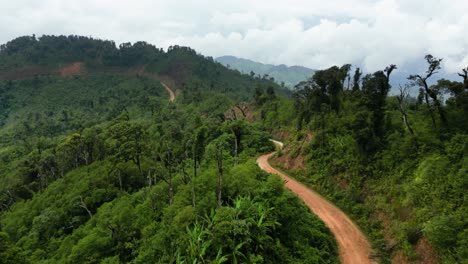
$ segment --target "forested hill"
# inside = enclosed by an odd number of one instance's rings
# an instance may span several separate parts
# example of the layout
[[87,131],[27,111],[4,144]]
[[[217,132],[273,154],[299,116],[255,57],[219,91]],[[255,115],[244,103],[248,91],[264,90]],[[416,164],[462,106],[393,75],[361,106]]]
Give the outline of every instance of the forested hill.
[[214,59],[229,68],[235,69],[247,74],[253,74],[262,76],[266,76],[268,78],[274,78],[275,81],[280,84],[283,83],[287,87],[291,89],[297,84],[301,82],[306,80],[312,76],[315,70],[306,67],[300,66],[293,66],[265,64],[257,62],[250,60],[239,58],[232,56],[224,56]]
[[[468,208],[466,192],[468,181],[468,68],[460,69],[457,80],[440,80],[441,59],[428,54],[423,61],[427,69],[410,74],[396,96],[389,96],[392,81],[398,68],[394,64],[374,73],[365,73],[348,65],[321,70],[295,87],[291,96],[266,76],[261,77],[243,74],[225,67],[187,47],[174,46],[164,51],[144,42],[122,44],[117,48],[113,42],[75,36],[25,36],[2,45],[0,51],[0,263],[339,263],[336,242],[328,229],[292,194],[285,190],[281,178],[261,172],[254,160],[257,156],[273,151],[272,137],[283,140],[286,146],[273,157],[272,162],[335,203],[353,219],[368,237],[373,247],[372,258],[384,263],[464,263],[468,257]],[[175,91],[176,98],[171,102],[162,82]]]
[[[252,113],[253,102],[264,103],[280,100],[281,88],[270,80],[244,75],[221,65],[189,48],[174,46],[164,51],[144,42],[117,46],[112,42],[76,36],[27,36],[14,39],[0,48],[0,263],[338,263],[336,243],[328,229],[292,194],[284,190],[282,181],[261,171],[255,163],[256,156],[274,149],[261,123],[250,123],[246,120]],[[161,81],[176,92],[176,98],[172,103]]]
[[84,65],[83,72],[94,73],[104,71],[118,73],[140,73],[144,72],[170,78],[179,90],[202,90],[219,89],[230,98],[245,99],[251,96],[256,85],[265,79],[264,86],[270,85],[278,89],[278,85],[276,85],[265,78],[248,77],[236,71],[230,70],[215,61],[210,57],[205,57],[189,47],[171,46],[167,52],[146,42],[126,43],[121,44],[117,47],[113,41],[103,40],[79,36],[49,36],[45,35],[38,38],[31,36],[20,37],[0,46],[0,79],[21,79],[33,77],[37,75],[56,74],[67,74],[66,67],[75,64]]

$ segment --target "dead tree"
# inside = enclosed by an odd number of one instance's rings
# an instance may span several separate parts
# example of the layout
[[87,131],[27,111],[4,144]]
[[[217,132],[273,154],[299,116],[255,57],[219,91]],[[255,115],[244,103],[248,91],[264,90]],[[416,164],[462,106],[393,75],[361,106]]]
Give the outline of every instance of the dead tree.
[[244,118],[246,117],[246,112],[248,109],[248,108],[247,104],[241,102],[241,103],[236,104],[235,107],[239,109],[241,112]]
[[399,89],[400,93],[397,97],[399,110],[402,116],[402,119],[405,126],[408,131],[408,133],[412,135],[414,134],[413,130],[409,124],[408,117],[406,111],[407,106],[407,102],[409,95],[408,88],[410,88],[406,85],[403,87],[400,85]]
[[79,207],[83,208],[88,214],[90,219],[92,219],[93,216],[91,212],[88,208],[85,202],[84,201],[82,196],[80,194],[80,202]]
[[463,78],[464,89],[468,89],[468,67],[464,69],[462,69],[462,73],[458,73],[459,76]]

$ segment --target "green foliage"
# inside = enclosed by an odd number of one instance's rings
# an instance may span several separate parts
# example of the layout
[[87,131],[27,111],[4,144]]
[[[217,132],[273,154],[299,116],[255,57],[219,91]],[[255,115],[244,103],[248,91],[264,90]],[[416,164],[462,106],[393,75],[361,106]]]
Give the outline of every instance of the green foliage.
[[[361,79],[362,72],[355,70],[353,90],[347,89],[342,77],[346,77],[348,67],[334,67],[316,73],[313,78],[298,85],[293,98],[297,119],[290,118],[289,126],[299,130],[313,130],[295,132],[298,142],[306,132],[313,133],[313,138],[310,143],[292,142],[289,157],[296,157],[294,145],[302,145],[307,163],[306,171],[298,177],[329,197],[352,216],[366,231],[372,239],[374,247],[385,262],[388,257],[397,250],[401,250],[411,260],[417,260],[419,256],[414,249],[423,238],[429,240],[442,263],[461,263],[466,259],[467,253],[463,245],[467,240],[466,199],[464,194],[468,188],[467,173],[467,120],[465,100],[466,87],[464,83],[442,80],[430,87],[425,80],[433,74],[429,71],[438,69],[440,60],[428,55],[429,69],[426,76],[411,78],[420,81],[415,85],[426,86],[429,99],[427,105],[403,94],[399,98],[388,97],[390,73],[397,68],[393,65]],[[386,235],[398,242],[383,241],[383,229],[385,224]],[[412,132],[408,130],[404,119],[411,124]],[[265,115],[276,115],[275,111],[271,109]],[[445,103],[441,101],[444,94],[448,95]],[[439,118],[432,113],[439,113]]]
[[0,257],[1,261],[0,262],[5,264],[28,263],[25,257],[22,253],[20,248],[11,243],[7,233],[3,232],[0,232]]
[[[62,176],[69,170],[100,160],[109,155],[106,149],[107,125],[101,125],[117,116],[123,111],[129,116],[149,117],[151,113],[145,102],[146,98],[164,93],[162,87],[159,83],[145,79],[129,78],[107,75],[77,77],[69,79],[50,77],[40,77],[41,86],[36,92],[28,80],[14,82],[15,89],[7,91],[11,98],[10,114],[4,126],[0,127],[0,145],[3,164],[1,178],[4,183],[0,188],[0,192],[10,192],[13,197],[26,198],[31,197],[31,191],[36,191],[45,188],[49,183]],[[130,122],[128,127],[122,127],[124,133],[130,134],[134,137],[126,143],[122,137],[118,146],[122,148],[118,155],[123,160],[132,160],[138,164],[140,153],[144,151],[143,144],[144,136],[139,129],[137,124]],[[158,99],[160,106],[167,104],[167,100]],[[114,138],[119,136],[115,130]]]
[[[33,36],[18,38],[0,48],[0,212],[0,262],[13,263],[295,263],[303,262],[338,263],[336,244],[327,228],[294,196],[283,190],[282,181],[277,177],[264,174],[253,160],[257,154],[273,150],[269,134],[261,130],[262,126],[249,124],[245,121],[227,119],[224,113],[242,100],[251,98],[255,87],[266,89],[265,106],[280,101],[281,89],[269,79],[253,78],[225,68],[189,48],[175,46],[164,52],[144,42],[125,43],[116,48],[113,42],[73,36],[65,37],[43,36],[37,39]],[[173,80],[180,92],[175,102],[168,102],[166,92],[157,80],[161,74]],[[55,71],[72,62],[84,62],[85,73],[70,77],[57,77]],[[33,71],[34,77],[26,74],[15,80],[7,69],[19,72],[37,67],[47,74]],[[220,169],[218,164],[222,164],[222,182],[217,181]]]

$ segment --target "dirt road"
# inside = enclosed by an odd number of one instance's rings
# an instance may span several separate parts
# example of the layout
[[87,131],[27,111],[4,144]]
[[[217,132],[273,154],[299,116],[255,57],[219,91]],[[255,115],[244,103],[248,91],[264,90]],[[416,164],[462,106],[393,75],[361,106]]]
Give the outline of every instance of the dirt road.
[[175,99],[175,95],[173,91],[172,91],[170,87],[161,81],[160,81],[161,83],[164,87],[168,93],[169,95],[169,99],[172,103]]
[[134,71],[137,75],[157,81],[159,81],[166,90],[169,96],[169,101],[173,102],[175,99],[175,94],[173,91],[163,80],[168,79],[166,78],[162,78],[162,77],[158,75],[153,73],[149,73],[145,71],[145,66],[141,66]]
[[[302,184],[276,169],[269,164],[268,159],[276,153],[274,152],[269,154],[261,156],[256,160],[261,169],[269,173],[277,174],[284,179],[286,187],[299,196],[303,200],[313,213],[317,215],[328,227],[334,235],[338,243],[341,263],[350,264],[360,264],[377,263],[369,258],[371,248],[367,240],[355,224],[338,208],[321,196]],[[282,143],[277,141],[272,140],[277,146],[282,147]]]

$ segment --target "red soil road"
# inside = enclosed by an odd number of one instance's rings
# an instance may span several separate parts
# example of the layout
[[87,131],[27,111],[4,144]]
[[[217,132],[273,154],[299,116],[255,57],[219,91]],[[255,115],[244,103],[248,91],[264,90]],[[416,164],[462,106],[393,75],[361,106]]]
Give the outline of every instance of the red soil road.
[[[268,159],[275,154],[275,152],[258,157],[257,162],[259,167],[266,172],[279,175],[285,182],[285,186],[300,197],[310,209],[316,215],[325,223],[334,235],[337,241],[339,249],[339,254],[341,263],[348,264],[373,264],[377,262],[370,260],[371,248],[366,238],[358,228],[345,213],[321,196],[302,184],[286,175],[286,174],[274,168],[269,164]],[[283,144],[280,142],[272,140],[278,147],[282,148]]]
[[83,63],[79,62],[76,62],[66,67],[64,67],[60,69],[60,75],[63,76],[73,76],[81,73],[82,71],[82,69]]

